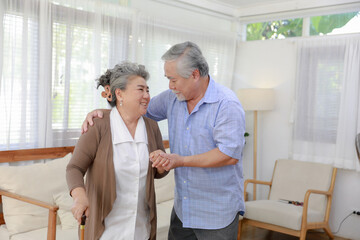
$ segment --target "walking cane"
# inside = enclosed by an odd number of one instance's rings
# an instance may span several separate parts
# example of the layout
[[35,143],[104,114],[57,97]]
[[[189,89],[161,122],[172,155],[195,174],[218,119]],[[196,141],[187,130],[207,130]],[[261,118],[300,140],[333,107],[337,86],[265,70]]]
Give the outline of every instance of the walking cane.
[[86,216],[84,213],[81,218],[80,231],[80,240],[84,240],[84,234],[85,226]]

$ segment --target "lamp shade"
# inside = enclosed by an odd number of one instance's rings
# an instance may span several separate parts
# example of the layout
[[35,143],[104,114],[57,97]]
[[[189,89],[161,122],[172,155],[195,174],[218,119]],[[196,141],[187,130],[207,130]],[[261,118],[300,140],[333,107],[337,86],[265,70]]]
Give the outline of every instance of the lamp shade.
[[275,98],[274,95],[274,90],[272,89],[258,88],[253,88],[249,89],[240,89],[237,91],[237,95],[245,111],[249,110],[256,111],[272,110],[274,107]]

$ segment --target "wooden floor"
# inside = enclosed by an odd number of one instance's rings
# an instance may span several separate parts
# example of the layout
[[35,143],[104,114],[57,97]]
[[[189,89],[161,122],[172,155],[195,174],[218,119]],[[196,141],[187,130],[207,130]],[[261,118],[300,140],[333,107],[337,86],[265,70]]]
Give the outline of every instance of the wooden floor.
[[[299,240],[299,238],[293,236],[280,233],[267,230],[247,225],[243,226],[243,227],[241,240]],[[327,235],[326,234],[322,232],[308,231],[306,236],[306,240],[327,240],[329,239]],[[350,240],[343,238],[339,237],[335,237],[334,240]]]

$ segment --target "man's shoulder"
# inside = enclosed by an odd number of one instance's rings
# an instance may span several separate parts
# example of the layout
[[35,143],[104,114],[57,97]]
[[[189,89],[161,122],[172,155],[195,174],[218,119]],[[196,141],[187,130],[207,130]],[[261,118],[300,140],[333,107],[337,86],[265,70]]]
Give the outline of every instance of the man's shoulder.
[[220,101],[225,102],[239,102],[239,101],[233,90],[232,90],[229,88],[220,84],[216,83],[216,88],[217,94],[219,98]]

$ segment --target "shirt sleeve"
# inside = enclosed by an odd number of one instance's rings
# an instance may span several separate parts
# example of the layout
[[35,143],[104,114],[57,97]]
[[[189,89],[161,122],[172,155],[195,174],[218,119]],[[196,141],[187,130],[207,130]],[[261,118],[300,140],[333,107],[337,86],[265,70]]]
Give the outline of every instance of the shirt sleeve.
[[170,90],[167,90],[163,92],[152,98],[151,99],[145,116],[156,121],[160,121],[166,119],[167,119],[167,113],[168,105],[171,100],[170,101],[171,94],[172,94]]
[[233,158],[237,159],[241,159],[242,155],[242,151],[245,143],[245,139],[244,135],[245,131],[245,114],[240,102],[232,100],[233,101],[223,101],[219,108],[219,110],[215,124],[214,131],[214,138],[216,145],[221,152]]

